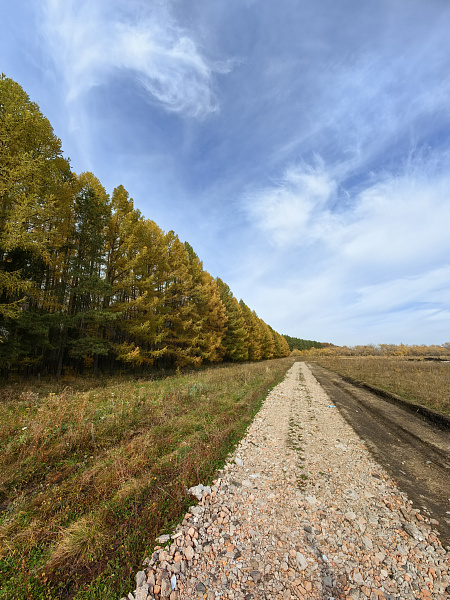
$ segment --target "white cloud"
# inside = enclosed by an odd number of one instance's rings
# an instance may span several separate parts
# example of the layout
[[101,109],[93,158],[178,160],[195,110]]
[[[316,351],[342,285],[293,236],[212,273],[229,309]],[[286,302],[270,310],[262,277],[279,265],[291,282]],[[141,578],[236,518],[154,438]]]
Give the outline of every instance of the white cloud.
[[245,291],[246,302],[266,320],[271,315],[271,325],[278,331],[308,339],[351,345],[370,343],[442,343],[449,341],[450,321],[450,293],[448,285],[450,274],[450,267],[422,271],[414,276],[394,278],[372,285],[357,271],[362,265],[355,265],[351,271],[338,268],[339,259],[322,271],[302,274],[300,256],[298,272],[292,274],[292,279],[272,285],[263,277],[258,285]]
[[[450,246],[447,225],[450,221],[450,177],[444,168],[448,157],[443,155],[439,161],[432,156],[427,160],[420,158],[415,161],[409,158],[402,172],[373,174],[370,182],[361,190],[342,189],[341,180],[345,180],[346,166],[338,164],[327,169],[322,161],[318,167],[304,165],[287,168],[279,181],[272,186],[248,194],[244,199],[244,209],[251,219],[254,225],[273,241],[284,247],[303,247],[315,243],[325,244],[348,261],[366,261],[370,264],[392,262],[397,264],[444,256],[442,250]],[[341,203],[337,211],[334,201],[338,193],[347,197],[347,206]]]
[[322,215],[321,225],[324,225],[324,215],[329,215],[326,205],[336,190],[336,183],[327,175],[322,164],[315,167],[304,165],[288,167],[279,182],[273,186],[248,194],[244,202],[245,210],[253,222],[268,235],[271,241],[280,246],[297,245],[311,238],[310,228],[315,228],[315,220],[317,215]]
[[354,210],[347,212],[343,226],[334,232],[334,245],[340,247],[342,258],[349,264],[366,264],[372,275],[374,269],[381,269],[387,274],[400,271],[404,274],[413,274],[426,266],[446,262],[450,251],[450,238],[448,234],[448,223],[450,223],[450,177],[444,173],[429,176],[424,173],[411,175],[391,176],[377,182],[356,196]]
[[[337,165],[327,170],[324,165],[319,169],[289,168],[278,183],[247,198],[247,209],[260,233],[260,244],[249,257],[250,266],[241,268],[255,276],[239,285],[249,304],[256,307],[263,316],[277,314],[270,320],[278,330],[295,335],[339,343],[357,344],[370,342],[443,343],[450,313],[450,237],[447,230],[450,219],[450,176],[446,173],[447,156],[432,155],[426,161],[423,157],[409,158],[402,171],[398,168],[396,174],[382,173],[375,177],[362,191],[350,192],[347,208],[340,206],[338,214],[334,214],[329,202],[339,191],[340,180],[332,177],[340,173],[345,177],[345,169]],[[280,247],[274,259],[273,250],[266,243],[269,235]],[[266,271],[253,269],[254,262],[267,265]]]
[[427,311],[435,312],[450,306],[450,289],[448,285],[450,278],[450,265],[435,269],[432,269],[410,277],[401,277],[377,284],[365,286],[358,290],[358,298],[353,308],[358,316],[376,315],[396,311]]
[[202,54],[195,41],[186,30],[179,27],[171,15],[167,3],[159,2],[150,3],[146,6],[135,0],[129,0],[126,5],[122,2],[103,2],[99,0],[47,0],[44,10],[44,29],[51,46],[54,60],[63,74],[67,89],[68,101],[75,102],[94,86],[104,84],[121,70],[126,71],[139,81],[152,99],[161,103],[167,110],[192,116],[203,116],[218,109],[213,90],[213,74],[219,72],[223,73],[230,70],[230,63],[219,63],[210,61]]

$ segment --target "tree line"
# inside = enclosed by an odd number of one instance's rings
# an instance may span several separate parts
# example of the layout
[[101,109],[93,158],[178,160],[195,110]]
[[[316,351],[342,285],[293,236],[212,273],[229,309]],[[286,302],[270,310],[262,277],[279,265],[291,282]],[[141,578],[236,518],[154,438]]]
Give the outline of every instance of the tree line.
[[284,337],[288,344],[290,351],[295,350],[293,349],[300,350],[307,350],[311,348],[322,348],[323,344],[319,342],[311,340],[307,340],[295,337],[292,337],[288,335],[284,334],[283,338]]
[[450,356],[450,341],[440,345],[409,345],[401,343],[397,345],[395,344],[372,344],[352,346],[336,346],[329,344],[322,344],[322,348],[314,347],[302,350],[302,354],[312,356],[364,357],[379,357],[436,359],[448,360]]
[[190,245],[181,241],[173,231],[165,232],[134,208],[133,201],[123,186],[117,186],[110,196],[92,173],[74,174],[49,121],[19,85],[2,74],[0,82],[0,368],[6,376],[11,370],[26,374],[44,372],[60,376],[67,368],[82,373],[84,369],[113,373],[117,369],[195,365],[207,363],[269,359],[289,355],[289,344],[242,301],[237,300],[226,283],[208,273]]

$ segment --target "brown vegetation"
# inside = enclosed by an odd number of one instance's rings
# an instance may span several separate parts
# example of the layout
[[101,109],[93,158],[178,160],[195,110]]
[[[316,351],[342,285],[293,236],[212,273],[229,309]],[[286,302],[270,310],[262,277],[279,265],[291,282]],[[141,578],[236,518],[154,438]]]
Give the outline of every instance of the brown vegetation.
[[325,355],[316,355],[315,359],[322,366],[337,373],[342,376],[348,376],[394,393],[411,402],[423,405],[442,413],[450,415],[450,362],[420,359],[412,360],[404,357],[388,356],[351,356]]

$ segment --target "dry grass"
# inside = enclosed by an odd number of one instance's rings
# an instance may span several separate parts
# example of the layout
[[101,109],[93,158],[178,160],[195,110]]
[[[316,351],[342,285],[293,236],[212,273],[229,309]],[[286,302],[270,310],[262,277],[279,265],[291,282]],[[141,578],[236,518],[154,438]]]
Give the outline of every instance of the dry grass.
[[96,519],[94,515],[90,515],[79,519],[66,528],[59,537],[57,544],[53,547],[47,563],[47,570],[53,571],[59,567],[63,567],[70,562],[84,563],[101,559],[103,549],[107,540],[102,524],[101,520]]
[[343,376],[348,376],[394,393],[412,402],[426,406],[444,414],[450,415],[450,362],[399,359],[388,357],[337,357],[333,356],[317,358],[317,363]]
[[268,388],[281,379],[291,362],[289,358],[260,363],[225,366],[156,381],[110,381],[87,390],[59,389],[55,391],[28,389],[15,385],[3,389],[0,405],[0,452],[3,460],[0,478],[0,599],[8,599],[116,598],[133,587],[129,572],[138,568],[144,556],[151,551],[155,537],[177,520],[190,503],[185,487],[210,480],[228,452],[245,431]]

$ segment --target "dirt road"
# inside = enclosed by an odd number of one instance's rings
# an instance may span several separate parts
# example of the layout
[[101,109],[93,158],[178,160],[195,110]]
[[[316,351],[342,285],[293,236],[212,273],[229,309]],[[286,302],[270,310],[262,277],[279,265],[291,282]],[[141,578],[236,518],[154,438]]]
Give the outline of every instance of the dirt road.
[[309,365],[314,375],[337,407],[341,414],[365,442],[377,461],[382,464],[417,507],[438,521],[443,544],[450,547],[450,431],[443,430],[381,397],[348,383],[337,375],[311,362]]

